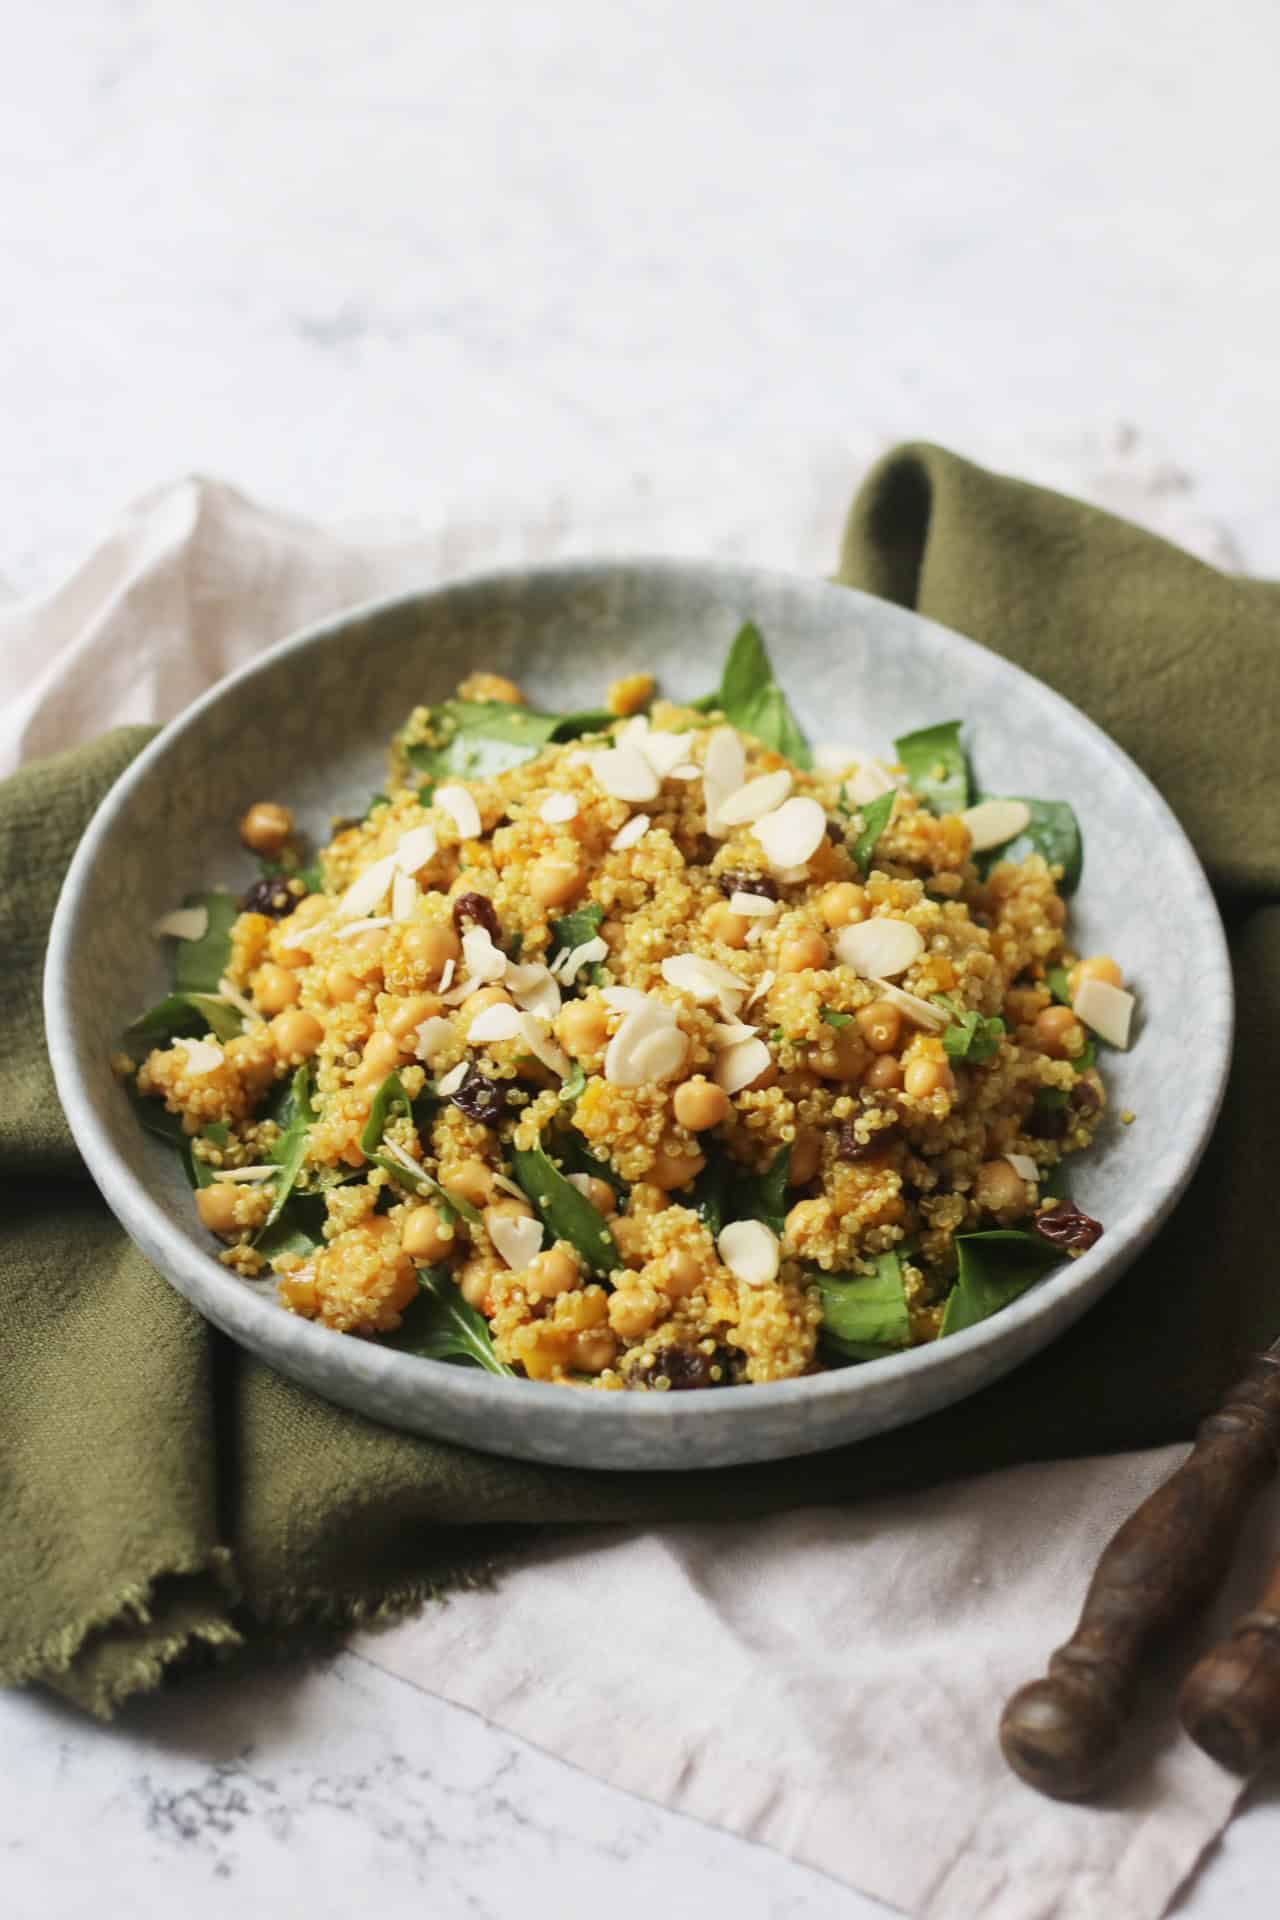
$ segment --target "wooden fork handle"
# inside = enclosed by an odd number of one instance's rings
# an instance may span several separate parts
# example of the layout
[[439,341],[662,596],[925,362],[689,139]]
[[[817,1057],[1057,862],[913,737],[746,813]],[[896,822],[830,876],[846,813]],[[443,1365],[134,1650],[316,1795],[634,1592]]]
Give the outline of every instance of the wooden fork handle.
[[1191,1738],[1222,1765],[1244,1776],[1254,1772],[1280,1749],[1280,1566],[1278,1562],[1257,1607],[1237,1621],[1228,1638],[1206,1653],[1188,1675],[1179,1694],[1179,1711],[1183,1726]]
[[1151,1641],[1206,1601],[1226,1572],[1250,1500],[1275,1467],[1280,1448],[1280,1357],[1270,1352],[1258,1357],[1218,1411],[1203,1422],[1185,1462],[1121,1526],[1100,1557],[1074,1634],[1050,1658],[1047,1675],[1021,1688],[1008,1702],[1000,1722],[1000,1741],[1007,1762],[1028,1784],[1056,1798],[1087,1798],[1104,1780],[1130,1714],[1140,1661]]

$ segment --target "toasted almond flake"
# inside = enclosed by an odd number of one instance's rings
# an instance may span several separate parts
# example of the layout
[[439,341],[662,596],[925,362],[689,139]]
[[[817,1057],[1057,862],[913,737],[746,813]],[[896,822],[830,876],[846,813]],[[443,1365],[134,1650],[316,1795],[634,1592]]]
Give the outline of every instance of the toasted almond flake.
[[606,942],[597,935],[563,954],[553,969],[559,979],[566,985],[573,984],[583,967],[607,959],[609,950]]
[[1128,1048],[1132,1016],[1136,1003],[1133,994],[1100,980],[1084,977],[1072,1001],[1072,1010],[1081,1021],[1112,1046],[1122,1050]]
[[950,1022],[951,1015],[945,1010],[925,999],[897,986],[890,981],[880,978],[871,981],[881,996],[889,1001],[917,1025],[927,1031],[942,1032]]
[[456,969],[456,961],[451,955],[445,961],[441,970],[439,985],[439,991],[444,992],[449,988],[453,980]]
[[433,1015],[421,1022],[415,1031],[415,1056],[429,1066],[453,1045],[455,1037],[452,1023],[442,1016]]
[[772,867],[788,869],[808,861],[825,839],[826,815],[820,804],[809,796],[793,796],[775,810],[754,822],[753,831]]
[[568,1183],[574,1187],[586,1198],[590,1199],[590,1192],[594,1177],[584,1173],[576,1172],[566,1175]]
[[[321,937],[328,934],[334,928],[334,923],[330,918],[311,925],[291,928],[285,922],[285,930],[278,935],[278,945],[286,950],[307,949],[313,948]],[[340,937],[336,931],[334,937]]]
[[776,973],[772,970],[766,970],[750,994],[746,1003],[748,1009],[760,998],[766,994],[776,979]]
[[714,1037],[721,1046],[727,1046],[756,1037],[756,1028],[740,1021],[715,1022],[712,1029]]
[[611,842],[611,848],[616,851],[623,851],[638,843],[648,830],[651,823],[649,814],[641,812],[628,820],[614,836]]
[[486,928],[472,925],[462,937],[463,956],[469,975],[483,981],[500,981],[506,973],[509,963],[507,956],[494,944]]
[[548,966],[540,962],[531,962],[524,965],[508,964],[504,983],[518,1004],[525,1012],[538,1015],[547,1020],[553,1020],[561,1008],[561,991]]
[[1021,1180],[1034,1182],[1038,1181],[1039,1175],[1037,1164],[1031,1156],[1015,1152],[1008,1152],[1004,1157]]
[[695,780],[700,777],[700,769],[692,763],[683,763],[672,768],[669,773],[668,777],[675,780],[686,782]]
[[508,1003],[503,1002],[483,1008],[472,1020],[467,1030],[467,1040],[469,1045],[501,1042],[519,1037],[521,1032],[520,1015],[516,1008]]
[[872,756],[859,756],[859,763],[854,772],[845,782],[845,795],[854,806],[864,806],[885,793],[894,789],[896,783],[891,772],[883,761]]
[[249,999],[242,995],[228,979],[224,977],[218,980],[218,995],[248,1018],[258,1018],[262,1017]]
[[780,1244],[775,1234],[762,1222],[754,1220],[733,1221],[722,1230],[717,1240],[717,1250],[724,1265],[745,1285],[756,1287],[767,1285],[776,1278],[780,1265]]
[[466,787],[459,784],[446,784],[436,789],[433,798],[433,805],[444,810],[452,819],[461,838],[465,840],[479,838],[482,832],[482,822],[475,800]]
[[717,811],[719,825],[728,827],[752,823],[777,809],[786,799],[792,786],[792,775],[786,768],[753,778],[721,802]]
[[772,1064],[768,1046],[759,1037],[737,1042],[727,1047],[717,1055],[714,1065],[714,1076],[718,1085],[731,1096],[748,1086]]
[[1024,801],[1017,799],[994,799],[981,802],[961,812],[960,817],[969,831],[973,852],[982,852],[1004,845],[1026,829],[1031,817],[1029,809]]
[[419,895],[417,883],[409,874],[402,871],[395,874],[392,886],[391,917],[394,922],[405,922],[411,918]]
[[464,974],[453,987],[439,995],[445,1005],[453,1007],[460,1006],[482,983],[473,976]]
[[214,1071],[222,1065],[225,1057],[222,1047],[215,1043],[197,1039],[178,1040],[175,1045],[182,1047],[184,1054],[183,1067],[188,1076],[201,1077]]
[[[349,922],[335,930],[334,938],[345,940],[366,932],[383,929],[392,924],[390,917],[383,915]],[[318,929],[313,928],[308,930],[314,935]]]
[[419,1163],[406,1150],[393,1140],[384,1136],[378,1151],[396,1161],[405,1171],[416,1177],[421,1175],[422,1169]]
[[838,960],[855,970],[863,978],[889,978],[904,972],[924,950],[924,941],[917,929],[908,922],[877,914],[870,919],[842,928],[836,935],[834,944]]
[[553,793],[544,800],[539,808],[540,819],[549,824],[564,824],[576,818],[579,812],[579,801],[570,793]]
[[645,1004],[628,1011],[605,1051],[604,1077],[610,1084],[630,1087],[668,1080],[681,1071],[687,1058],[689,1039],[674,1022],[670,1009],[647,999]]
[[749,983],[712,960],[692,954],[679,954],[664,959],[661,964],[661,975],[668,984],[689,995],[700,1004],[707,1004],[731,997],[737,1004],[749,990]]
[[841,743],[823,742],[812,747],[812,759],[815,770],[827,772],[842,772],[860,759],[859,749]]
[[528,1205],[528,1198],[523,1189],[513,1180],[498,1172],[493,1172],[492,1179],[495,1187],[518,1199]]
[[776,867],[771,869],[772,877],[780,884],[787,885],[806,884],[810,878],[807,863],[793,867]]
[[437,1084],[437,1092],[444,1097],[450,1097],[462,1084],[466,1077],[468,1066],[467,1061],[462,1061],[444,1075]]
[[615,986],[602,989],[601,998],[610,1008],[623,1013],[658,1005],[669,1020],[674,1018],[672,1011],[659,1002],[652,1001],[650,997],[638,989],[620,986]]
[[491,1241],[508,1268],[517,1271],[527,1268],[541,1249],[543,1233],[540,1222],[532,1216],[515,1216],[504,1214],[492,1206],[485,1210],[483,1217],[486,1230]]
[[345,921],[362,919],[374,913],[382,904],[390,889],[397,866],[396,856],[392,854],[377,860],[362,872],[342,896],[337,909],[338,917]]
[[731,911],[745,918],[768,918],[777,915],[781,910],[781,902],[758,894],[735,891],[730,896],[728,905]]
[[244,1166],[230,1169],[213,1169],[219,1182],[245,1183],[250,1184],[267,1181],[279,1175],[281,1169],[277,1164]]
[[562,1078],[570,1072],[572,1063],[568,1055],[551,1036],[546,1020],[531,1012],[524,1012],[519,1015],[521,1037],[531,1053],[547,1068]]
[[612,797],[634,803],[654,800],[659,794],[659,780],[646,758],[629,742],[620,746],[595,752],[590,757],[591,770],[598,784]]
[[209,913],[205,906],[174,909],[159,918],[152,924],[151,933],[157,937],[169,936],[186,941],[198,941],[206,936],[209,924]]
[[722,838],[725,830],[720,825],[718,816],[720,806],[745,783],[746,760],[741,740],[733,728],[724,726],[713,729],[708,737],[704,755],[703,780],[707,834]]
[[652,729],[646,716],[639,715],[618,729],[615,738],[620,745],[625,744],[637,751],[645,758],[659,778],[665,777],[675,765],[687,756],[688,745],[687,736],[666,731],[656,731]]
[[436,830],[429,824],[422,824],[403,833],[398,840],[394,856],[395,863],[403,874],[413,875],[420,871],[435,855],[438,849]]

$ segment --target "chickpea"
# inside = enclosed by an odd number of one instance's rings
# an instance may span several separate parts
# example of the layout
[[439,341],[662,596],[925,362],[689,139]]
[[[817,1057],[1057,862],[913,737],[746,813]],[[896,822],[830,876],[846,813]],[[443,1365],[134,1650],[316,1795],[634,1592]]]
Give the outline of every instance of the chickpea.
[[1054,1058],[1065,1059],[1080,1051],[1080,1023],[1071,1008],[1059,1005],[1053,1005],[1044,1009],[1037,1015],[1034,1025],[1035,1041],[1044,1052]]
[[557,1242],[553,1247],[536,1255],[526,1271],[525,1282],[529,1292],[538,1294],[543,1298],[554,1298],[579,1286],[581,1276],[577,1259],[564,1242]]
[[360,1066],[356,1069],[353,1079],[356,1085],[369,1086],[379,1084],[398,1065],[401,1051],[396,1040],[388,1033],[378,1028],[371,1034],[364,1047]]
[[875,1053],[890,1053],[897,1047],[901,1032],[901,1017],[897,1008],[888,1000],[876,1000],[858,1011],[855,1017],[858,1027],[867,1046]]
[[687,1298],[705,1281],[703,1266],[692,1253],[683,1249],[675,1249],[663,1256],[656,1264],[655,1272],[658,1284],[671,1300]]
[[733,912],[727,902],[718,902],[704,914],[703,924],[710,937],[733,949],[741,949],[745,947],[750,924],[747,918]]
[[625,1339],[640,1339],[654,1324],[660,1313],[660,1303],[653,1293],[640,1287],[623,1286],[610,1296],[608,1311],[609,1323],[614,1332]]
[[468,675],[458,686],[458,699],[476,702],[498,702],[519,706],[525,704],[525,696],[517,684],[506,676],[495,672],[479,670]]
[[594,1375],[600,1374],[612,1365],[617,1355],[618,1345],[615,1335],[605,1329],[594,1329],[574,1334],[570,1346],[570,1365],[577,1371]]
[[382,1015],[383,1023],[388,1033],[401,1043],[412,1042],[411,1037],[427,1018],[441,1014],[444,1005],[436,994],[418,993],[401,998]]
[[341,965],[335,965],[326,970],[325,983],[329,997],[334,1003],[343,1004],[353,1001],[361,989],[361,982],[349,969]]
[[345,942],[346,963],[350,971],[362,981],[369,980],[381,974],[386,953],[385,934],[379,929],[368,930]]
[[321,1024],[311,1013],[298,1009],[290,1009],[275,1017],[270,1024],[270,1031],[278,1056],[283,1062],[298,1063],[313,1056],[324,1034]]
[[253,999],[258,1010],[270,1018],[296,1003],[300,992],[299,982],[292,971],[269,962],[258,968],[253,981]]
[[798,1131],[792,1146],[788,1167],[787,1186],[796,1187],[805,1185],[816,1175],[821,1159],[821,1136],[814,1128],[804,1128]]
[[244,845],[260,856],[272,859],[279,854],[293,830],[293,818],[288,808],[275,802],[265,801],[252,804],[239,822],[239,835]]
[[819,903],[823,919],[830,928],[838,928],[863,920],[866,912],[866,894],[863,888],[851,882],[844,881],[833,884],[824,890]]
[[495,984],[477,990],[464,1001],[460,1010],[468,1033],[471,1025],[480,1014],[492,1007],[511,1004],[508,994],[503,988]]
[[780,949],[778,965],[781,972],[799,972],[824,969],[830,962],[830,948],[823,936],[814,929],[806,929],[784,941]]
[[494,1190],[493,1171],[481,1160],[473,1158],[461,1163],[450,1171],[444,1185],[474,1206],[482,1209],[488,1205]]
[[927,1055],[916,1057],[906,1065],[903,1076],[905,1091],[914,1098],[925,1099],[939,1092],[955,1092],[954,1077],[947,1061]]
[[988,1212],[1009,1217],[1025,1215],[1029,1209],[1026,1184],[1007,1160],[998,1159],[982,1164],[978,1170],[975,1186],[975,1195],[980,1206]]
[[673,1103],[674,1116],[680,1125],[694,1132],[702,1131],[715,1126],[724,1120],[730,1109],[729,1098],[720,1087],[700,1074],[680,1084],[675,1093]]
[[223,1238],[233,1238],[240,1230],[235,1214],[241,1196],[237,1186],[229,1182],[215,1182],[209,1186],[197,1190],[195,1196],[197,1212],[202,1223],[208,1230]]
[[531,896],[539,906],[546,908],[570,905],[579,898],[586,884],[586,871],[576,862],[551,856],[547,856],[535,862],[529,872],[527,885]]
[[328,918],[333,904],[332,900],[322,893],[311,893],[301,899],[289,917],[289,926],[290,932],[302,927],[313,927]]
[[830,1204],[821,1198],[800,1200],[789,1209],[784,1222],[783,1239],[790,1248],[802,1247],[808,1237],[822,1232],[831,1217]]
[[401,1228],[401,1244],[404,1251],[413,1261],[430,1264],[444,1259],[457,1248],[458,1240],[453,1228],[446,1229],[436,1207],[426,1202],[407,1216]]
[[442,923],[406,926],[400,935],[401,955],[409,967],[426,982],[437,983],[448,960],[459,961],[462,951],[460,938],[452,927]]
[[617,1213],[617,1198],[613,1188],[607,1180],[593,1176],[587,1176],[581,1190],[588,1201],[602,1216],[611,1217]]
[[863,1076],[863,1084],[875,1091],[885,1092],[900,1089],[903,1084],[903,1070],[900,1061],[891,1054],[880,1054],[874,1058]]
[[457,1276],[460,1290],[468,1305],[480,1312],[489,1312],[490,1294],[494,1276],[492,1268],[481,1258],[474,1258],[464,1263]]
[[608,1037],[607,1020],[607,1007],[600,1001],[580,1000],[570,1001],[563,1006],[557,1022],[557,1032],[561,1043],[570,1055],[577,1058],[598,1052],[605,1046]]
[[665,1190],[681,1188],[690,1183],[702,1170],[706,1163],[705,1156],[696,1151],[687,1153],[662,1151],[658,1154],[649,1170],[648,1178],[652,1183]]
[[1118,988],[1123,987],[1123,975],[1119,966],[1111,956],[1103,954],[1084,958],[1071,969],[1068,978],[1073,1000],[1084,980],[1093,979]]
[[532,1217],[533,1210],[528,1201],[513,1195],[509,1195],[504,1192],[486,1208],[486,1214],[493,1214],[501,1218],[527,1218]]
[[853,1080],[860,1077],[865,1060],[865,1047],[856,1025],[838,1029],[832,1036],[834,1057],[830,1061],[814,1060],[815,1069],[823,1079],[841,1081]]

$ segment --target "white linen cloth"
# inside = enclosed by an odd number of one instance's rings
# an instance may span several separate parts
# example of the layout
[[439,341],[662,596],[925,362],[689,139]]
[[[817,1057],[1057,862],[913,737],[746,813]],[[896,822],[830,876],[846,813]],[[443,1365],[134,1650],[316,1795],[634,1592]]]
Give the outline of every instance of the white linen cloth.
[[[743,1524],[615,1532],[542,1546],[488,1592],[465,1593],[387,1631],[358,1637],[364,1655],[612,1783],[764,1843],[927,1920],[1156,1920],[1232,1810],[1240,1786],[1178,1734],[1171,1710],[1175,1671],[1165,1666],[1142,1711],[1143,1766],[1096,1808],[1069,1808],[1038,1798],[1004,1769],[994,1739],[1001,1702],[1070,1631],[1097,1554],[1116,1525],[1178,1462],[1179,1448],[1015,1470],[921,1494]],[[158,490],[138,503],[55,592],[0,609],[0,773],[126,721],[165,720],[230,669],[305,622],[376,595],[430,583],[453,570],[547,552],[547,523],[458,541],[402,526],[339,533],[257,507],[228,487],[193,478]],[[1280,1499],[1256,1512],[1234,1575],[1198,1645],[1257,1593],[1266,1543],[1280,1529]],[[590,529],[557,523],[556,550],[591,545]]]

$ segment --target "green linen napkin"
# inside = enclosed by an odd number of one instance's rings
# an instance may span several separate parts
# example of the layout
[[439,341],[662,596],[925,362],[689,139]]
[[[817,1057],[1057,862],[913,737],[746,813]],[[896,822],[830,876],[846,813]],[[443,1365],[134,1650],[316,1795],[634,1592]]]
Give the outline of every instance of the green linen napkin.
[[[1280,811],[1273,806],[1280,683],[1280,588],[1227,577],[1136,528],[1076,502],[987,473],[933,447],[893,453],[869,475],[849,516],[838,578],[929,613],[1033,670],[1096,718],[1153,775],[1196,840],[1229,918],[1240,1000],[1240,1042],[1225,1114],[1203,1167],[1172,1223],[1121,1285],[1052,1348],[979,1396],[910,1428],[819,1457],[710,1474],[626,1476],[541,1468],[407,1437],[332,1407],[285,1381],[208,1329],[118,1230],[79,1164],[53,1090],[42,1039],[38,983],[49,920],[68,859],[97,801],[149,735],[133,728],[18,774],[0,792],[0,1680],[43,1680],[103,1714],[180,1662],[386,1614],[488,1574],[536,1530],[571,1524],[735,1517],[857,1497],[1021,1461],[1165,1442],[1186,1436],[1258,1347],[1280,1331],[1269,1206],[1280,1132],[1273,1112],[1280,1079]],[[1177,1100],[1178,1058],[1170,1046],[1169,1100]],[[1195,1045],[1193,1006],[1177,1045]]]

